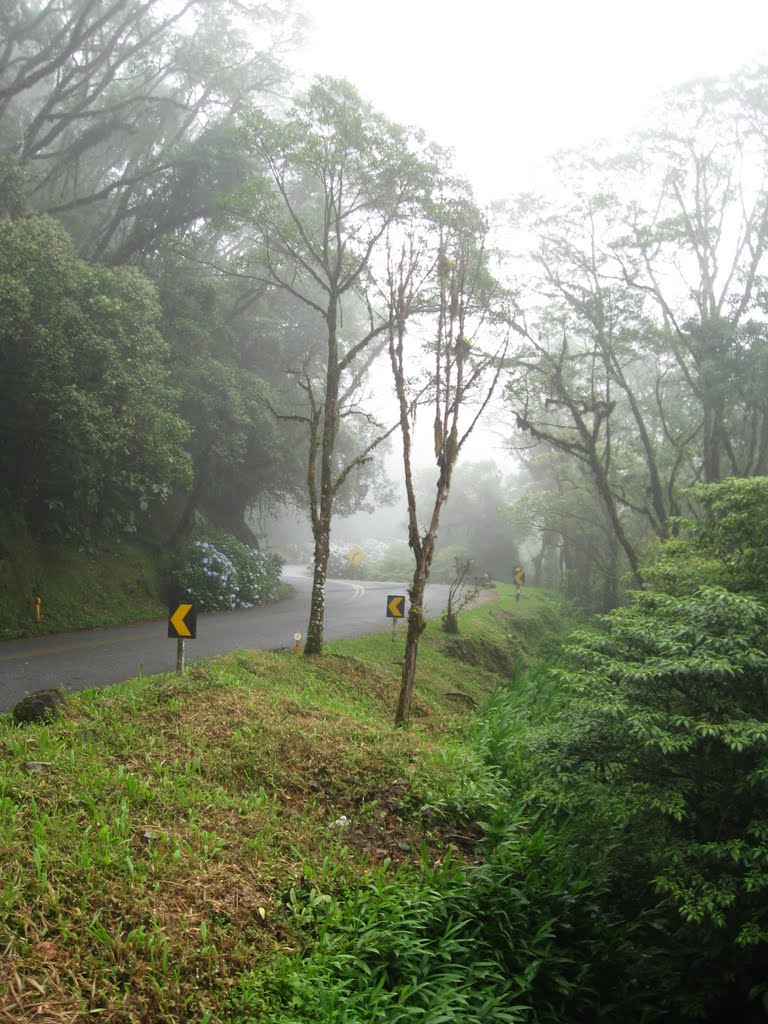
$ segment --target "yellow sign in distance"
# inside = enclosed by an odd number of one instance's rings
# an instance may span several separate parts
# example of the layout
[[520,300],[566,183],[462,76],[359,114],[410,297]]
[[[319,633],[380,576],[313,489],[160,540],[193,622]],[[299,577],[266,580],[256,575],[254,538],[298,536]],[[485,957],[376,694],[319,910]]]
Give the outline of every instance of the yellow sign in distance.
[[[175,609],[172,608],[169,615],[168,634],[169,638],[195,638],[196,634],[196,614],[193,610],[195,606],[190,602],[182,602],[177,605]],[[189,622],[185,621],[189,615]]]
[[358,568],[365,559],[365,553],[358,547],[354,547],[347,553],[347,558],[354,568]]
[[394,618],[400,618],[404,617],[404,613],[405,595],[388,595],[387,600],[387,617]]
[[522,586],[525,581],[525,572],[523,568],[519,566],[517,566],[514,571],[514,577],[513,575],[514,583],[518,586]]

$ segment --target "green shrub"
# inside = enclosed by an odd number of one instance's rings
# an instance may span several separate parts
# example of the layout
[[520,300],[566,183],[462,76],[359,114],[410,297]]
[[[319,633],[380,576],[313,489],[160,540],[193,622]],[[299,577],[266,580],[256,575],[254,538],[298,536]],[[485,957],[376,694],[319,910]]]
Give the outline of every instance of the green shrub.
[[230,535],[221,534],[215,541],[199,540],[192,543],[182,567],[177,571],[175,580],[178,590],[207,610],[245,608],[263,604],[275,599],[280,581],[282,562],[277,555],[263,553],[246,545]]
[[579,857],[601,859],[613,906],[644,932],[637,980],[679,1018],[751,1020],[768,993],[763,966],[768,950],[768,926],[764,915],[768,889],[768,609],[749,597],[711,586],[687,597],[647,592],[603,620],[603,631],[577,633],[568,651],[569,664],[562,676],[570,691],[570,708],[552,728],[539,765],[544,801],[580,848]]

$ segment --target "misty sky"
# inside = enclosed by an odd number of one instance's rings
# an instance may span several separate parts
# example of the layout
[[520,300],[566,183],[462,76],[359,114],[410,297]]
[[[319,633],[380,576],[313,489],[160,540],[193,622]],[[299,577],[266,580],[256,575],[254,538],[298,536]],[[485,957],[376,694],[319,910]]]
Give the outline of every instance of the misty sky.
[[376,107],[398,121],[420,125],[436,142],[456,148],[457,161],[484,201],[535,186],[544,157],[557,149],[586,144],[596,137],[621,138],[649,112],[661,89],[700,75],[729,73],[750,62],[768,59],[768,4],[763,0],[647,0],[636,4],[614,0],[531,2],[512,0],[477,0],[467,4],[420,0],[304,0],[312,22],[308,44],[299,60],[303,70],[349,78]]
[[[434,141],[455,148],[458,168],[471,180],[482,203],[518,192],[549,187],[544,172],[547,156],[562,148],[585,146],[597,138],[620,140],[651,116],[654,104],[664,89],[701,75],[727,75],[750,63],[768,62],[768,2],[756,0],[647,0],[636,4],[614,0],[525,0],[477,0],[465,5],[429,0],[303,0],[310,22],[306,45],[291,63],[306,75],[320,73],[348,78],[375,107],[397,121],[421,126]],[[484,424],[467,448],[470,461],[490,455],[504,463],[506,430],[501,416],[498,433]]]

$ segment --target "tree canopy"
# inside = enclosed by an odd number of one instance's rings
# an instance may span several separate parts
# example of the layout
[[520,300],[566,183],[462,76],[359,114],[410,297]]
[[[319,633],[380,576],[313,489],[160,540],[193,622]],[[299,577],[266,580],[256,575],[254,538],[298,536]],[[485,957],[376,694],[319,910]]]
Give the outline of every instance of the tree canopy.
[[33,528],[76,534],[86,528],[116,525],[135,529],[136,514],[154,497],[190,480],[190,466],[183,447],[189,430],[177,413],[177,395],[171,379],[168,346],[159,332],[160,308],[155,291],[139,272],[129,268],[115,270],[82,262],[64,230],[48,217],[36,217],[18,221],[0,220],[0,408],[2,491],[5,510],[20,509]]
[[[182,230],[214,212],[216,197],[242,177],[242,161],[232,140],[233,118],[244,103],[273,94],[285,81],[278,53],[298,27],[289,2],[210,3],[206,0],[68,0],[60,5],[33,0],[5,6],[0,18],[0,136],[5,161],[0,172],[0,193],[8,213],[22,200],[33,209],[60,217],[87,256],[114,264],[152,250],[164,233]],[[260,35],[264,48],[255,50],[251,40]],[[241,31],[247,20],[250,32]]]
[[[764,103],[751,75],[724,82],[697,82],[669,94],[656,128],[641,135],[627,151],[579,154],[561,158],[559,168],[566,191],[562,199],[521,197],[515,206],[513,223],[534,241],[527,253],[529,272],[520,280],[521,342],[507,394],[519,431],[541,449],[557,451],[589,487],[609,525],[611,542],[621,556],[612,574],[618,580],[625,565],[640,583],[640,553],[649,536],[666,539],[693,483],[764,474],[768,468],[768,406],[760,382],[768,369],[765,314],[766,139]],[[620,598],[617,586],[607,597],[610,606]]]

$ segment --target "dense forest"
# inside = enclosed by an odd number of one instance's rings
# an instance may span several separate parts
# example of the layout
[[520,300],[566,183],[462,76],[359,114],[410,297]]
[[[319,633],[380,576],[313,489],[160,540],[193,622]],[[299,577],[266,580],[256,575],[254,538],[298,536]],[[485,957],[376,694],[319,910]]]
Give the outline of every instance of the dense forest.
[[[768,68],[686,84],[662,99],[652,129],[616,148],[597,147],[556,157],[557,189],[482,209],[447,153],[415,129],[390,122],[347,82],[323,77],[302,88],[292,83],[284,58],[300,42],[301,18],[289,1],[13,0],[0,11],[0,569],[18,536],[96,550],[109,538],[132,537],[174,555],[178,579],[212,608],[257,603],[276,587],[280,564],[261,552],[247,523],[288,505],[302,510],[311,527],[314,580],[306,653],[322,652],[325,575],[347,568],[331,541],[338,519],[391,499],[383,454],[401,452],[412,604],[399,719],[407,722],[424,585],[443,548],[508,581],[521,558],[531,584],[560,591],[585,614],[604,613],[596,628],[574,635],[561,663],[541,676],[568,688],[567,710],[528,731],[525,759],[515,760],[499,737],[509,725],[501,704],[493,709],[484,755],[501,789],[521,794],[526,815],[547,815],[556,838],[543,840],[534,874],[555,862],[565,881],[549,893],[559,942],[573,958],[556,970],[543,954],[535,1020],[765,1020],[767,775],[768,367]],[[491,412],[519,466],[513,491],[496,466],[467,462],[465,442]],[[491,889],[511,867],[510,831],[482,877]],[[488,925],[508,937],[509,922],[491,897]],[[393,403],[390,421],[380,412],[382,387]]]

